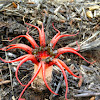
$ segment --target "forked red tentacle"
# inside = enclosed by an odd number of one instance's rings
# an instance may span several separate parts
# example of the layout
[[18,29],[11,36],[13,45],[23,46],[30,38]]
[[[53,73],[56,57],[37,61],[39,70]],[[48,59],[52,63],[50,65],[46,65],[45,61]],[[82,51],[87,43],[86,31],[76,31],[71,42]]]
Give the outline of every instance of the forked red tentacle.
[[50,42],[50,43],[54,43],[52,42],[55,41],[56,38],[60,35],[60,31],[54,27],[54,23],[52,23],[53,28],[58,32],[52,39]]
[[32,48],[39,47],[35,41],[28,33],[29,33],[29,28],[27,27],[26,26],[27,30],[26,35],[30,38],[32,38],[33,39],[32,42],[34,43],[35,47]]
[[80,49],[80,47],[77,41],[76,40],[76,44],[78,48],[79,49],[75,49],[70,47],[62,47],[65,49],[72,49],[76,51],[79,51]]
[[[28,37],[33,39],[28,33],[29,33],[29,29],[30,28],[26,27],[27,28],[27,32],[26,34]],[[36,43],[34,39],[35,46],[35,47],[39,47]]]
[[64,53],[69,52],[73,53],[79,56],[83,59],[88,63],[92,64],[96,61],[92,62],[90,62],[86,60],[83,56],[76,51],[71,48],[65,49],[63,48],[59,48],[61,49],[58,49],[58,54],[54,57],[56,58],[60,55]]
[[[75,49],[70,47],[63,47],[63,49],[71,49],[75,51],[79,51]],[[61,48],[60,47],[60,49],[61,49]]]
[[80,49],[80,46],[76,40],[76,44],[78,48],[77,51],[81,50]]
[[38,68],[36,72],[32,78],[25,87],[21,93],[18,100],[21,100],[21,98],[23,94],[27,88],[34,80],[38,74],[42,66],[41,67],[41,63],[40,61]]
[[59,59],[57,59],[58,61],[62,66],[63,67],[73,76],[78,78],[82,78],[81,77],[74,74],[64,62]]
[[[27,53],[32,54],[33,49],[27,45],[23,44],[11,44],[13,45],[9,45],[5,47],[0,49],[0,50],[7,51],[12,49],[19,48],[25,50]],[[10,47],[10,48],[9,49],[9,47]],[[7,50],[7,48],[8,48],[8,49]]]
[[34,63],[37,62],[37,61],[34,56],[35,55],[30,55],[32,54],[28,55],[29,56],[25,58],[18,64],[15,74],[17,80],[22,86],[26,86],[27,85],[23,85],[19,79],[18,76],[18,71],[21,65],[25,62],[29,60],[32,60],[32,63],[34,60]]
[[28,25],[32,27],[35,27],[39,32],[40,35],[41,31],[39,27],[31,24],[29,23],[25,23]]
[[31,44],[33,48],[38,47],[39,47],[35,41],[31,36],[24,35],[20,35],[16,37],[11,40],[8,41],[10,42],[16,39],[21,37],[25,37]]
[[27,27],[26,26],[27,30],[26,35],[29,36],[31,36],[27,33],[29,33],[29,28]]
[[62,66],[59,62],[58,59],[53,59],[53,63],[58,66],[61,70],[63,74],[65,81],[66,86],[65,99],[68,100],[67,97],[68,87],[68,83],[67,79],[66,74]]
[[46,81],[45,75],[45,71],[46,67],[45,69],[46,66],[42,60],[42,66],[43,70],[42,73],[44,82],[46,86],[49,90],[50,92],[56,95],[59,95],[57,93],[53,92],[49,86]]
[[29,56],[31,54],[27,54],[23,56],[22,56],[10,61],[7,61],[3,59],[0,57],[1,60],[6,63],[10,63],[19,61]]
[[53,48],[54,48],[56,44],[61,37],[72,36],[77,36],[75,35],[79,34],[79,32],[77,33],[72,35],[68,34],[59,35],[54,41],[50,42],[51,43],[53,44]]
[[34,25],[27,23],[26,24],[28,25],[36,28],[39,32],[40,45],[43,46],[45,46],[45,37],[43,23],[42,26],[42,30],[40,30],[40,28]]
[[44,31],[43,22],[42,24],[41,35],[39,35],[41,40],[39,41],[41,41],[40,46],[44,46],[45,48],[46,44],[45,39],[45,35]]

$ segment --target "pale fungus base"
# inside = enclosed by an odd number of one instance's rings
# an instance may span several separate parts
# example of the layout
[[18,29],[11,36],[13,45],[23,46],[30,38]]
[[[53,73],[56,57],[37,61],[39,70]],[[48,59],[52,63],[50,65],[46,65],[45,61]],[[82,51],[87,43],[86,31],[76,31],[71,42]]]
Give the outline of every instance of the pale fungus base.
[[[31,86],[34,90],[38,92],[42,92],[42,91],[47,89],[47,88],[43,80],[42,69],[41,67],[41,70],[39,72],[37,76],[31,84]],[[52,80],[52,74],[53,66],[48,66],[50,67],[46,66],[46,67],[45,71],[46,69],[45,73],[45,77],[48,84],[50,84],[50,83]],[[34,67],[34,71],[32,77],[34,74],[34,72],[35,74],[38,68],[38,67],[35,63]]]

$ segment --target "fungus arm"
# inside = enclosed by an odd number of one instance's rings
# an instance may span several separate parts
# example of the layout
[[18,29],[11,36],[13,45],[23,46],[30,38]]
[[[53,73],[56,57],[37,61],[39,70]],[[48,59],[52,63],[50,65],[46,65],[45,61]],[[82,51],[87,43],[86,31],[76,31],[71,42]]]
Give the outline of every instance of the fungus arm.
[[16,37],[11,40],[8,41],[10,42],[18,38],[23,37],[24,37],[29,41],[33,48],[38,47],[39,47],[33,38],[29,35],[20,35]]
[[66,86],[65,99],[68,100],[67,97],[68,87],[68,83],[67,79],[66,74],[62,66],[57,59],[53,59],[53,63],[58,66],[61,70],[63,74],[65,81]]
[[50,42],[50,43],[54,43],[52,42],[60,35],[60,31],[54,27],[54,23],[52,23],[53,28],[58,32],[52,39]]
[[72,35],[68,34],[59,35],[55,40],[50,42],[51,43],[53,44],[53,48],[54,48],[56,44],[61,37],[74,36],[75,36],[80,32],[77,33]]
[[23,56],[22,56],[10,61],[7,61],[3,59],[0,57],[1,60],[6,63],[10,63],[19,61],[29,56],[31,54],[27,54]]
[[26,51],[27,53],[32,54],[33,49],[27,45],[23,44],[11,44],[13,45],[9,45],[5,47],[0,49],[0,50],[7,51],[12,49],[19,48]]
[[42,25],[41,34],[39,35],[41,43],[40,41],[40,45],[45,47],[46,46],[45,39],[45,35],[44,31],[43,22]]
[[25,62],[29,60],[33,60],[31,61],[37,64],[37,60],[35,59],[34,55],[27,55],[29,56],[25,58],[18,64],[15,74],[17,80],[22,86],[26,86],[27,85],[23,85],[19,79],[18,76],[18,71],[21,65]]
[[40,45],[43,46],[45,46],[45,36],[43,24],[42,22],[42,29],[40,31],[40,28],[34,25],[27,23],[26,24],[28,25],[36,28],[39,32]]
[[38,68],[36,72],[32,78],[25,87],[21,93],[18,100],[19,100],[23,99],[21,98],[23,94],[27,88],[34,80],[38,74],[42,66],[41,67],[41,63],[40,61]]
[[80,46],[76,40],[76,44],[78,48],[79,49],[75,49],[70,47],[62,47],[65,49],[72,49],[76,51],[79,51],[80,50]]
[[46,86],[50,91],[52,93],[56,95],[59,95],[57,94],[51,90],[51,89],[47,83],[45,77],[45,70],[46,66],[42,60],[42,66],[43,70],[42,73],[44,82]]
[[56,58],[60,55],[67,52],[73,53],[79,56],[83,59],[88,63],[92,64],[96,61],[92,62],[87,61],[81,54],[80,54],[75,50],[71,48],[63,49],[65,48],[61,48],[59,49],[58,50],[58,54],[54,57]]
[[58,61],[62,66],[63,67],[73,76],[78,78],[82,78],[81,77],[74,74],[64,62],[59,59],[57,59]]

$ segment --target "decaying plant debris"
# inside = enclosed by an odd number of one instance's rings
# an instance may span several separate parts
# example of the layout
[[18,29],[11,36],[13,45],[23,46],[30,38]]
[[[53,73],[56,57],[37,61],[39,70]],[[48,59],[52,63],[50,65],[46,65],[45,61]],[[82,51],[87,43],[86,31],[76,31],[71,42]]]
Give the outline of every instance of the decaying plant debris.
[[[79,71],[83,78],[79,80],[79,79],[72,77],[66,70],[66,73],[68,80],[69,87],[68,98],[71,99],[81,100],[85,98],[85,100],[99,100],[100,98],[100,44],[100,4],[99,0],[91,1],[79,0],[82,2],[76,1],[78,0],[74,1],[73,0],[65,2],[56,2],[52,0],[53,1],[44,1],[40,3],[37,3],[25,1],[12,1],[8,0],[10,1],[0,1],[0,48],[1,48],[10,44],[15,43],[24,43],[30,45],[24,38],[17,39],[11,43],[7,40],[13,38],[19,35],[24,34],[27,32],[25,22],[27,22],[35,25],[40,26],[40,22],[44,23],[46,38],[48,42],[46,43],[49,43],[49,41],[56,33],[52,26],[52,23],[54,23],[55,27],[61,31],[61,34],[67,34],[65,33],[71,34],[75,33],[79,30],[79,35],[76,37],[61,38],[59,42],[57,44],[56,48],[61,47],[67,46],[75,48],[77,48],[76,44],[76,40],[80,46],[80,53],[86,58],[90,61],[96,61],[94,64],[90,65],[88,64],[77,56],[73,54],[67,53],[59,57],[69,66],[69,68],[77,75]],[[7,64],[3,63],[0,59],[0,93],[1,91],[0,99],[3,100],[9,100],[11,99],[16,100],[18,97],[23,88],[19,84],[16,79],[15,76],[16,67],[19,62],[15,63]],[[50,100],[48,99],[55,100],[64,100],[65,86],[64,80],[60,70],[54,66],[53,77],[53,79],[51,83],[52,88],[55,92],[59,94],[58,96],[52,95],[48,90],[42,92],[34,91],[31,86],[25,92],[23,97],[24,97],[28,100]],[[19,73],[19,77],[23,83],[27,83],[31,78],[34,69],[33,64],[29,61],[28,61],[21,66]],[[15,49],[8,52],[6,52],[0,51],[0,57],[4,58],[8,60],[11,60],[20,56],[21,55],[25,54],[25,52],[18,49]],[[38,38],[38,34],[37,30],[31,27],[30,28],[30,34],[39,44]]]

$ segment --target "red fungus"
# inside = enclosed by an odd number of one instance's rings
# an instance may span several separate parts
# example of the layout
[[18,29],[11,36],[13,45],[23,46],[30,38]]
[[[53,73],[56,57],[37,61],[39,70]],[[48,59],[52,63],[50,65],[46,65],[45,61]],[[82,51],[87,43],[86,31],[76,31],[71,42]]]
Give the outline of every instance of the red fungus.
[[[71,35],[69,34],[60,35],[60,31],[55,28],[53,24],[53,28],[58,32],[51,40],[49,45],[47,47],[45,41],[45,36],[43,24],[42,25],[42,29],[41,29],[38,27],[28,23],[25,23],[28,25],[36,28],[39,32],[40,48],[35,41],[28,33],[29,33],[29,29],[27,27],[27,31],[26,35],[22,35],[18,36],[11,40],[9,41],[12,41],[16,39],[17,38],[21,37],[25,37],[31,44],[33,48],[29,47],[28,45],[22,44],[13,44],[6,47],[0,49],[1,50],[6,51],[16,48],[18,48],[26,51],[29,54],[24,55],[20,57],[10,61],[6,61],[0,57],[0,58],[3,62],[8,63],[20,61],[20,62],[17,67],[16,74],[15,72],[16,78],[21,85],[24,86],[25,86],[19,97],[19,100],[26,100],[23,98],[21,98],[23,94],[26,89],[34,80],[37,76],[41,77],[43,80],[46,86],[50,91],[51,92],[54,94],[59,95],[57,94],[51,90],[51,89],[48,84],[46,80],[47,80],[47,75],[49,75],[51,77],[52,73],[52,67],[53,65],[57,65],[61,70],[63,74],[65,80],[66,88],[65,98],[67,99],[68,84],[66,74],[64,70],[65,69],[72,75],[75,77],[80,78],[80,76],[76,76],[69,68],[64,62],[59,59],[57,59],[59,56],[60,55],[67,52],[73,53],[79,56],[83,59],[88,63],[92,64],[92,63],[86,60],[82,55],[78,53],[79,49],[80,48],[78,44],[77,43],[78,47],[78,50],[68,47],[59,48],[58,50],[54,50],[54,48],[56,44],[61,37],[72,36],[74,36],[78,34],[79,32],[76,34]],[[18,77],[18,71],[20,67],[24,62],[29,61],[27,60],[31,60],[35,65],[33,66],[35,67],[34,70],[34,74],[30,81],[26,85],[22,84]],[[47,73],[49,72],[51,73],[50,75]],[[48,70],[50,67],[51,69],[48,71]]]

